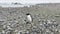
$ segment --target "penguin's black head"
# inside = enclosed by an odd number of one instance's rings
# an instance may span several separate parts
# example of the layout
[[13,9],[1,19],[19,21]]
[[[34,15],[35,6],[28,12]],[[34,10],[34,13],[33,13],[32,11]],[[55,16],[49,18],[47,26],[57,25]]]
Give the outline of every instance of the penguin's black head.
[[30,15],[28,12],[26,15]]

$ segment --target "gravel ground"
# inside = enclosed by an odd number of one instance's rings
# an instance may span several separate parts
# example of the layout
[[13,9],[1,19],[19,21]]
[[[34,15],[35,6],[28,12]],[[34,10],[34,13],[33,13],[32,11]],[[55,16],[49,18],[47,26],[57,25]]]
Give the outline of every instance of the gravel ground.
[[[56,5],[52,6],[52,5],[48,6],[44,5],[46,6],[38,6],[24,7],[13,8],[9,7],[10,8],[4,8],[0,7],[0,34],[60,34],[60,7],[58,6],[54,6]],[[27,18],[26,14],[29,13],[30,13],[32,17],[33,21],[31,22],[28,21]]]

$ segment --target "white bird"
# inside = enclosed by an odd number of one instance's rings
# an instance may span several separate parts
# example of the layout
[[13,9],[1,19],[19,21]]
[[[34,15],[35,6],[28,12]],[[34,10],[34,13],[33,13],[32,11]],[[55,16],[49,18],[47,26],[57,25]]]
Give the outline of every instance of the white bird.
[[27,13],[27,15],[26,13],[28,21],[32,22],[32,18],[31,14]]

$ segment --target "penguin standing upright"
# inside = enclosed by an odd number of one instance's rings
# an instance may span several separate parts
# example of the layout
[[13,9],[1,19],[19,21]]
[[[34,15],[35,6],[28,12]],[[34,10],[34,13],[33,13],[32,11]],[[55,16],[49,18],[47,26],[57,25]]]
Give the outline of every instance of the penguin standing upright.
[[27,15],[27,19],[30,23],[31,22],[33,21],[32,17],[30,13],[25,14]]

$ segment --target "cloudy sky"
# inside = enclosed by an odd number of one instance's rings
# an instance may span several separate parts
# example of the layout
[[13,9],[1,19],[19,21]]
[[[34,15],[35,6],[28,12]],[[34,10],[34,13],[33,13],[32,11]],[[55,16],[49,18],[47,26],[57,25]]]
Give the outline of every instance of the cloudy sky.
[[60,0],[0,0],[0,3],[3,3],[1,2],[5,3],[9,2],[7,3],[11,2],[15,2],[26,3],[60,3]]

